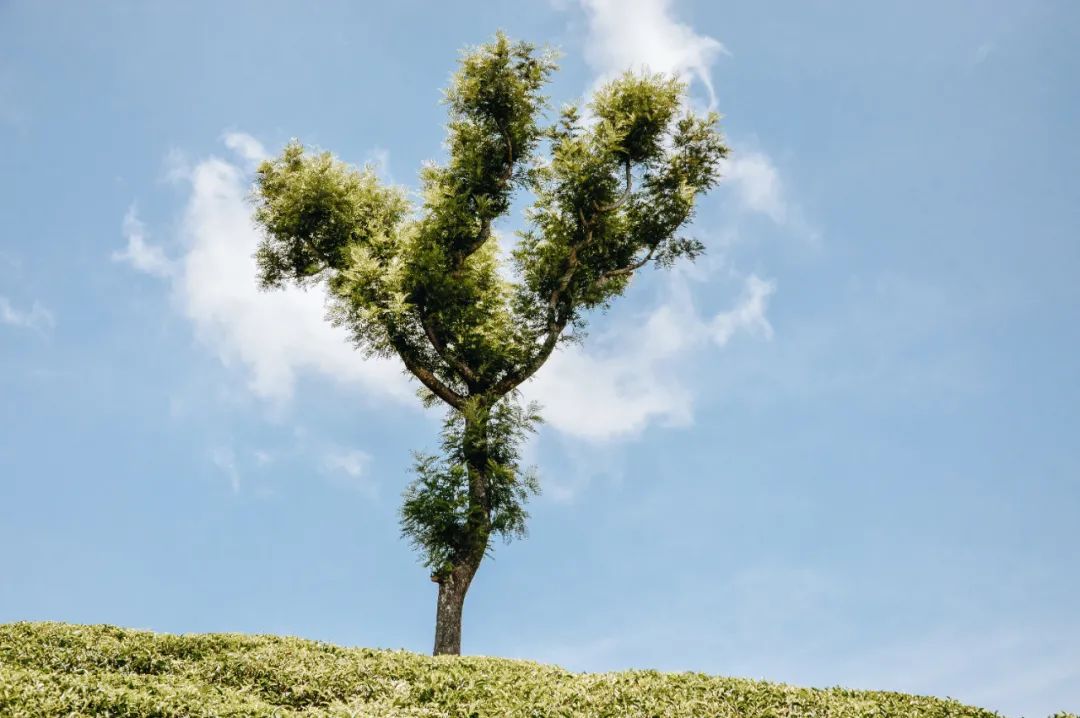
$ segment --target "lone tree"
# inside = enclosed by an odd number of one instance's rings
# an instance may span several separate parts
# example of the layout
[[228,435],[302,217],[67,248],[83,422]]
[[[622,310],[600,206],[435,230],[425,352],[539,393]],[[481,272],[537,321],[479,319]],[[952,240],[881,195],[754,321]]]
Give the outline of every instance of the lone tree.
[[[590,310],[604,308],[626,290],[635,272],[651,264],[665,268],[682,258],[693,259],[704,250],[699,241],[677,235],[693,214],[696,197],[714,185],[726,150],[714,113],[699,116],[683,108],[686,86],[673,76],[627,73],[596,91],[585,120],[578,109],[567,105],[553,124],[545,124],[543,88],[556,68],[552,53],[498,35],[494,41],[466,52],[445,96],[448,116],[445,164],[429,164],[421,170],[422,204],[414,208],[403,189],[382,184],[370,168],[356,169],[326,153],[312,154],[295,141],[257,170],[255,219],[265,232],[257,252],[258,278],[263,288],[326,283],[331,321],[349,330],[355,345],[369,356],[396,356],[420,383],[423,402],[448,406],[440,456],[417,455],[415,480],[404,493],[401,529],[420,552],[438,588],[434,654],[460,654],[462,609],[466,593],[495,536],[508,539],[525,534],[525,502],[539,489],[534,475],[519,464],[521,441],[539,419],[535,405],[522,406],[517,389],[545,363],[560,342],[580,339]],[[507,213],[518,190],[533,199],[514,250],[501,254],[492,223]]]

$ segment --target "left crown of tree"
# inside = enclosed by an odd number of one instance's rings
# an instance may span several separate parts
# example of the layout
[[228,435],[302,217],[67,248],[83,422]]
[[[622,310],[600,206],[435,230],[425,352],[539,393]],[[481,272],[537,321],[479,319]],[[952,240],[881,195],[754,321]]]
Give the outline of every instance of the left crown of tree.
[[[438,586],[435,653],[459,653],[462,609],[466,592],[494,537],[524,535],[524,502],[538,489],[534,475],[519,466],[519,443],[539,419],[535,406],[519,407],[516,390],[542,366],[560,342],[580,337],[590,309],[604,307],[626,290],[634,273],[650,264],[665,267],[682,258],[693,260],[704,250],[700,241],[678,235],[693,215],[696,198],[715,184],[726,152],[715,113],[697,115],[683,108],[686,88],[676,77],[627,73],[598,89],[588,107],[592,116],[585,122],[576,107],[565,107],[554,125],[544,125],[545,96],[541,92],[556,67],[553,53],[512,42],[500,33],[494,41],[466,52],[444,98],[449,112],[446,162],[422,168],[422,205],[415,207],[404,190],[381,183],[372,169],[353,169],[326,152],[311,154],[295,141],[257,170],[255,219],[265,232],[256,256],[261,287],[325,283],[330,300],[329,319],[348,330],[357,347],[368,355],[397,356],[421,385],[424,401],[449,405],[440,457],[417,455],[417,480],[406,490],[401,528],[422,554]],[[508,212],[516,190],[535,198],[515,248],[504,256],[493,234],[493,223]]]

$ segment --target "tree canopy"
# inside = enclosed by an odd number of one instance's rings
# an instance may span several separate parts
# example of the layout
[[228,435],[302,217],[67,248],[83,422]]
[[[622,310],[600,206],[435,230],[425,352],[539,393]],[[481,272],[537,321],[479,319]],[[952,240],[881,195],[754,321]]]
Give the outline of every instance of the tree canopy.
[[[422,168],[420,197],[381,182],[372,169],[351,167],[327,152],[310,152],[296,141],[258,168],[256,220],[265,230],[257,255],[259,281],[264,288],[325,283],[330,296],[330,320],[347,329],[358,348],[369,355],[397,357],[421,384],[424,401],[448,405],[442,457],[418,457],[418,479],[406,493],[402,529],[420,550],[440,585],[466,566],[466,589],[493,535],[518,536],[524,531],[524,501],[536,488],[535,477],[519,468],[517,444],[538,418],[536,407],[518,407],[516,392],[544,363],[560,343],[581,338],[590,310],[605,307],[626,290],[635,272],[649,265],[665,267],[682,258],[692,260],[704,250],[700,242],[679,233],[693,217],[696,199],[716,183],[726,150],[715,113],[696,114],[687,108],[686,85],[676,78],[657,74],[624,74],[601,87],[584,109],[567,105],[550,121],[544,88],[556,68],[554,53],[498,35],[494,41],[465,52],[444,98],[448,113],[445,161]],[[494,233],[494,222],[507,213],[517,192],[533,199],[514,249],[503,253]]]

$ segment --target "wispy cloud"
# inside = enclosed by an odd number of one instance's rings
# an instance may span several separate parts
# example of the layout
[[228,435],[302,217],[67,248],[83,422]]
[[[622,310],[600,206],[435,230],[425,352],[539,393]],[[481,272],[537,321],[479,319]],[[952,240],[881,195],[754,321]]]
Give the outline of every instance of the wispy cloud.
[[110,258],[114,261],[127,263],[139,271],[158,277],[166,277],[173,273],[173,265],[166,256],[162,248],[147,242],[145,227],[138,217],[136,207],[132,205],[124,217],[122,231],[127,243],[124,250],[113,252]]
[[321,436],[314,435],[301,426],[294,425],[291,438],[286,438],[271,451],[263,448],[254,448],[233,442],[212,443],[206,455],[209,461],[227,480],[234,494],[247,494],[256,498],[267,498],[295,490],[281,483],[283,477],[301,475],[320,479],[328,485],[351,492],[358,492],[372,499],[378,497],[378,486],[371,473],[372,457],[368,452],[355,448],[345,447]]
[[256,165],[269,157],[268,153],[262,143],[250,135],[240,132],[228,132],[223,137],[223,141],[226,147],[230,149],[251,166]]
[[767,155],[759,151],[735,152],[732,157],[724,162],[722,172],[724,181],[731,187],[740,205],[746,210],[766,215],[778,224],[786,223],[788,216],[788,208],[778,171],[773,162]]
[[36,300],[32,304],[29,309],[20,309],[13,305],[8,298],[0,296],[0,323],[9,326],[40,331],[44,331],[55,326],[55,318],[51,311]]
[[[888,272],[876,276],[856,277],[829,292],[836,299],[824,310],[804,311],[797,322],[788,323],[771,353],[743,357],[727,365],[725,373],[717,379],[717,389],[729,397],[752,402],[835,401],[841,397],[858,398],[859,402],[912,404],[926,402],[937,405],[969,399],[987,391],[985,359],[962,343],[948,340],[981,315],[1008,310],[997,303],[978,308],[949,288],[917,277]],[[917,362],[910,361],[916,349],[921,359]]]
[[588,40],[585,45],[586,60],[602,82],[628,69],[640,69],[673,74],[700,82],[708,94],[710,107],[715,105],[716,95],[709,69],[718,57],[729,53],[718,39],[700,33],[674,17],[671,0],[580,0],[588,22]]
[[773,335],[773,329],[766,315],[768,302],[776,287],[775,282],[763,279],[751,273],[746,279],[743,295],[738,304],[730,310],[717,314],[710,323],[713,340],[719,346],[724,346],[737,331],[743,330],[770,340]]
[[[807,220],[799,204],[793,200],[772,157],[762,150],[736,144],[722,166],[721,188],[726,189],[735,209],[740,213],[763,216],[795,238],[815,244],[820,240],[820,231]],[[740,222],[737,216],[735,222]]]
[[350,488],[357,489],[365,493],[374,495],[377,486],[369,479],[368,470],[371,460],[371,455],[364,451],[355,449],[343,449],[335,447],[325,451],[323,458],[323,468],[333,483]]
[[273,452],[261,449],[257,449],[252,452],[252,456],[258,466],[266,466],[274,463],[276,457]]
[[796,565],[768,564],[734,570],[729,580],[719,580],[713,575],[696,574],[678,580],[663,611],[637,616],[638,631],[612,631],[599,620],[599,630],[593,635],[560,636],[530,645],[525,653],[576,671],[609,671],[644,665],[670,671],[705,670],[726,675],[754,677],[771,674],[761,667],[773,665],[772,675],[786,675],[776,667],[794,654],[820,645],[805,634],[805,629],[827,623],[832,629],[833,606],[845,600],[843,589],[833,583],[832,578]]
[[1057,711],[1075,709],[1080,698],[1080,646],[1075,639],[1076,622],[1010,621],[1006,615],[955,621],[948,625],[933,625],[890,641],[852,642],[852,612],[866,596],[859,587],[842,580],[840,574],[824,573],[798,563],[766,563],[735,570],[726,582],[698,574],[678,583],[665,610],[656,615],[627,617],[640,628],[634,632],[616,631],[602,625],[596,632],[539,639],[536,644],[510,649],[579,671],[604,671],[645,664],[664,670],[699,670],[752,678],[784,676],[793,683],[817,686],[841,685],[854,689],[901,691],[921,695],[947,696],[1012,716],[1047,716]]
[[681,357],[710,345],[724,347],[739,331],[769,339],[774,332],[767,318],[768,300],[775,290],[775,283],[752,274],[742,279],[743,290],[734,307],[710,317],[703,317],[695,307],[685,278],[674,277],[669,286],[669,298],[644,316],[610,330],[587,348],[570,344],[555,354],[533,381],[523,387],[526,396],[543,404],[546,421],[561,431],[597,442],[637,434],[652,421],[677,425],[691,422],[693,392],[674,369]]

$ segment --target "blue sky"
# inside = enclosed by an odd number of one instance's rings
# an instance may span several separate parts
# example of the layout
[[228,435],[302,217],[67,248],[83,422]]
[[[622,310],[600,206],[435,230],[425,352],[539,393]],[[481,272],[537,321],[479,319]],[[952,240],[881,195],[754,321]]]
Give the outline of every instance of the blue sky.
[[[395,365],[362,361],[323,320],[320,293],[259,294],[254,288],[247,196],[253,162],[296,136],[412,188],[421,162],[439,158],[444,112],[438,101],[460,47],[486,40],[497,30],[562,49],[562,70],[550,90],[555,103],[578,101],[603,78],[628,66],[683,73],[699,106],[716,105],[733,150],[724,184],[703,202],[693,231],[710,249],[698,265],[644,276],[608,315],[596,318],[586,344],[558,354],[529,389],[549,421],[527,450],[545,482],[525,541],[501,547],[481,569],[466,605],[464,652],[557,661],[577,671],[646,667],[949,695],[1019,717],[1080,708],[1080,361],[1080,182],[1080,143],[1080,10],[1070,2],[753,3],[563,0],[557,3],[319,3],[122,3],[89,5],[0,2],[0,554],[0,621],[49,619],[184,631],[277,632],[366,646],[430,650],[436,588],[398,534],[396,514],[412,450],[435,447],[439,415],[423,411]],[[508,243],[520,217],[499,228]]]

